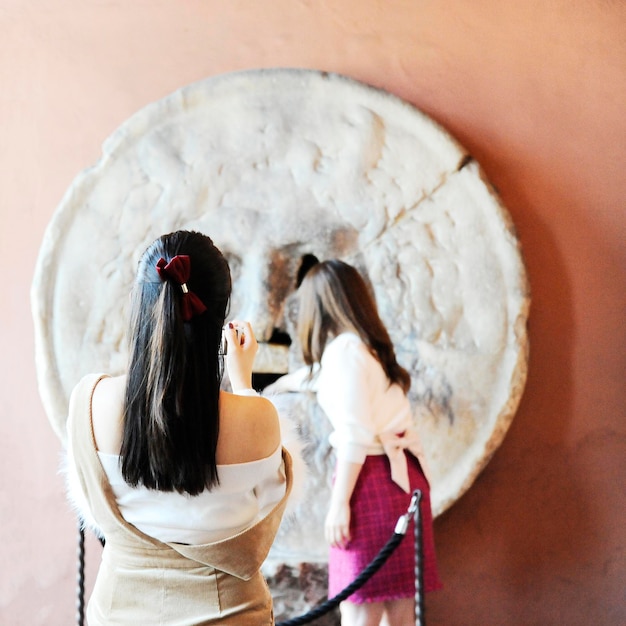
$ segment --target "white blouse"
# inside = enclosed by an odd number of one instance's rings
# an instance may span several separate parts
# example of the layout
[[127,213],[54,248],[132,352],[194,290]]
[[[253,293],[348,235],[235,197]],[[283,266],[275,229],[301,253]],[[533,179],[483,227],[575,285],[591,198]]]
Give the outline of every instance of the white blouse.
[[148,489],[142,486],[134,487],[127,484],[122,476],[119,455],[97,452],[115,495],[117,504],[124,519],[146,534],[164,542],[172,542],[198,545],[228,538],[244,530],[265,516],[285,496],[286,480],[282,458],[282,445],[273,454],[263,459],[246,463],[216,466],[220,483],[210,491],[206,490],[195,496],[173,492],[165,492]]
[[330,436],[330,443],[335,448],[338,458],[351,462],[363,464],[367,455],[380,455],[385,453],[379,436],[385,432],[398,433],[412,429],[412,414],[409,401],[399,384],[389,385],[389,381],[381,365],[369,351],[358,335],[351,332],[346,332],[339,335],[326,345],[321,361],[317,383],[317,400],[328,417],[334,429]]

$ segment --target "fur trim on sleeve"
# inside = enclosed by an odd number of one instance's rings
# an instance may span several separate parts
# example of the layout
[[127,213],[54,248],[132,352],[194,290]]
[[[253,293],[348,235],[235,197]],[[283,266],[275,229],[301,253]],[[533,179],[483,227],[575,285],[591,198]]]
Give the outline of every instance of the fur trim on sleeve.
[[79,519],[82,530],[89,529],[100,539],[104,539],[104,534],[97,524],[89,507],[87,499],[82,489],[71,450],[71,439],[68,437],[67,447],[63,450],[59,467],[59,473],[64,479],[67,500]]
[[289,517],[294,514],[296,509],[303,499],[305,494],[305,486],[309,470],[304,457],[304,449],[307,443],[302,439],[298,428],[291,416],[291,410],[285,394],[277,393],[266,396],[274,405],[278,413],[283,447],[291,454],[293,466],[293,482],[292,491],[285,512],[285,516]]

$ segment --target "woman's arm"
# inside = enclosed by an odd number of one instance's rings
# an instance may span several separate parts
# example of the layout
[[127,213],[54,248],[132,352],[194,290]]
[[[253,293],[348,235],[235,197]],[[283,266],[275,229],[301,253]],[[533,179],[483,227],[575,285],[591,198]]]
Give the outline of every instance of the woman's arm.
[[91,401],[92,417],[92,427],[97,450],[104,453],[119,454],[122,440],[124,399],[126,375],[117,377],[103,377],[94,388]]
[[325,537],[332,547],[345,548],[350,540],[350,500],[366,456],[366,449],[375,439],[368,382],[371,357],[360,340],[352,334],[343,334],[326,346],[318,381],[318,402],[335,428],[330,438],[337,455],[336,471],[329,510],[325,522]]
[[240,391],[252,388],[252,371],[254,360],[258,350],[258,344],[249,322],[240,320],[233,320],[224,327],[224,334],[227,344],[226,366],[233,391]]
[[329,440],[337,452],[337,457],[355,463],[362,464],[369,448],[377,444],[375,417],[372,412],[373,406],[371,375],[374,368],[381,368],[358,337],[350,333],[346,333],[339,336],[326,346],[323,356],[319,375],[317,381],[317,399],[320,406],[330,420],[334,430]]
[[350,507],[350,500],[363,464],[351,462],[340,458],[337,462],[335,480],[332,490],[330,507],[325,522],[325,537],[329,544],[335,547],[345,548],[350,540],[350,520],[351,516]]
[[218,464],[228,464],[248,462],[269,456],[280,444],[280,428],[277,411],[270,401],[261,397],[252,389],[252,372],[254,359],[259,348],[250,323],[242,320],[232,320],[223,330],[228,345],[226,359],[229,377],[234,394],[223,393],[221,398],[220,421],[220,435],[218,441],[217,454]]

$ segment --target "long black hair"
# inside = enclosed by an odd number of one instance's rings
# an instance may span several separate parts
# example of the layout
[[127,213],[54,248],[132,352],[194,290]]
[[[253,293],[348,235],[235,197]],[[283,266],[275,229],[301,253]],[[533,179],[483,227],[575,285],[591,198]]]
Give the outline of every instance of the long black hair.
[[[219,399],[224,362],[219,349],[222,330],[231,294],[231,278],[227,261],[208,236],[192,231],[178,231],[160,237],[149,246],[140,259],[132,297],[130,329],[130,357],[125,396],[123,432],[121,451],[123,475],[128,484],[166,491],[176,491],[194,495],[217,484],[216,450],[219,431]],[[167,263],[177,255],[188,255],[191,273],[185,287],[201,300],[207,310],[184,322],[182,302],[184,290],[178,282],[160,277],[156,265],[162,257]]]

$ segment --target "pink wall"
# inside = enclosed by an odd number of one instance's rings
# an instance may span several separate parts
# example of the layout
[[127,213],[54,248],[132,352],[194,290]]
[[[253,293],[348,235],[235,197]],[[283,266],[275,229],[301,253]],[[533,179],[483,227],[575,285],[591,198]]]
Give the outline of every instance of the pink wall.
[[[626,4],[615,0],[508,2],[504,0],[345,0],[341,2],[273,1],[87,2],[80,0],[0,0],[0,247],[2,258],[0,453],[0,624],[67,624],[74,620],[75,530],[56,471],[60,449],[37,395],[29,291],[41,238],[59,200],[78,172],[98,159],[101,142],[134,111],[192,81],[232,70],[271,66],[297,66],[339,72],[380,87],[413,102],[442,123],[474,153],[498,188],[518,227],[533,290],[530,370],[525,396],[505,442],[471,490],[435,523],[445,590],[427,599],[428,623],[450,626],[472,624],[625,624],[624,582],[626,578],[626,429],[626,330],[626,213]],[[87,555],[93,570],[98,548],[90,543]]]

